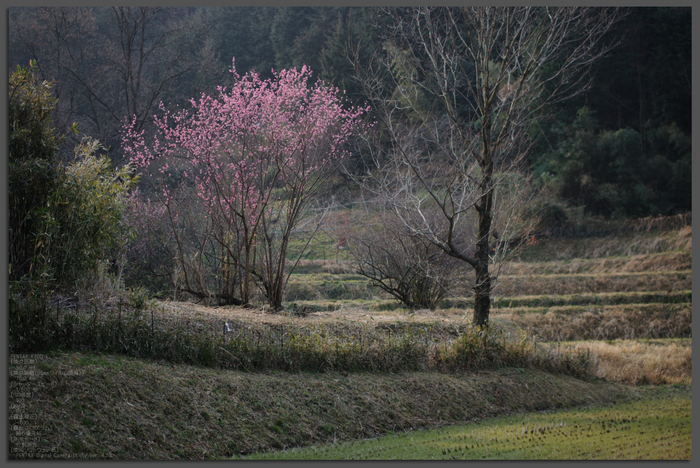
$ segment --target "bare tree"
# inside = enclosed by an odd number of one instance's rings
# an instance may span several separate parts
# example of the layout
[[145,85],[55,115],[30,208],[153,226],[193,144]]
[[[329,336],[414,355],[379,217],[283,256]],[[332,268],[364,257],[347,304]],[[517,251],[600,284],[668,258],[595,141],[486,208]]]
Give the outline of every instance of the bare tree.
[[[55,92],[60,104],[54,117],[60,128],[68,128],[74,120],[82,133],[91,135],[108,145],[118,144],[120,131],[125,120],[136,116],[139,130],[151,121],[157,103],[161,101],[181,101],[204,90],[206,83],[219,83],[226,70],[216,68],[212,42],[207,37],[212,24],[206,12],[180,8],[148,7],[115,7],[110,9],[89,7],[40,7],[36,8],[13,8],[10,12],[10,38],[20,46],[16,56],[23,52],[37,61],[44,79],[57,82]],[[117,159],[120,154],[117,147],[109,155]]]
[[[85,7],[40,7],[36,8],[11,8],[9,12],[10,40],[10,63],[20,62],[20,57],[28,57],[37,62],[39,68],[38,73],[42,80],[53,83],[52,91],[58,102],[52,113],[52,119],[58,131],[65,132],[79,116],[82,99],[82,93],[74,77],[79,61],[86,60],[95,62],[95,50],[89,46],[94,40],[97,31],[97,27],[92,9]],[[80,141],[80,137],[69,134],[61,156],[66,159],[73,155],[73,149]]]
[[381,60],[368,63],[355,62],[356,73],[372,103],[388,144],[372,145],[378,167],[363,183],[389,203],[409,233],[436,245],[446,254],[467,263],[474,271],[474,324],[488,326],[493,279],[489,266],[506,250],[508,235],[520,229],[517,211],[527,197],[523,173],[523,163],[532,143],[531,125],[547,104],[576,95],[587,88],[589,66],[607,50],[602,39],[620,14],[618,10],[597,8],[505,7],[423,7],[387,9],[394,21],[384,37]]
[[388,211],[383,204],[376,206],[366,203],[363,209],[353,211],[361,214],[350,238],[350,250],[357,272],[370,280],[372,285],[390,294],[410,309],[424,308],[435,309],[448,292],[460,262],[454,258],[447,255],[438,247],[421,236],[411,235],[404,224],[393,212],[390,206]]

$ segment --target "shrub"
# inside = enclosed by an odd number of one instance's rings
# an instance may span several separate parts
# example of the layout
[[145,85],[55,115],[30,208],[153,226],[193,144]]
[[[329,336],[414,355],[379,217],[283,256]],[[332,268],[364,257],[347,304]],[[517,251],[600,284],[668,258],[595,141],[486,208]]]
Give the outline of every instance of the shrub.
[[50,221],[50,198],[60,183],[63,170],[56,154],[63,140],[56,129],[51,126],[51,113],[57,101],[51,95],[51,83],[38,81],[34,75],[36,65],[30,62],[30,67],[18,67],[9,79],[9,142],[8,188],[9,228],[9,272],[11,281],[32,278],[38,280],[47,270],[45,225]]
[[357,273],[370,280],[370,286],[383,290],[410,309],[426,308],[434,310],[447,294],[453,276],[458,267],[459,263],[456,259],[447,255],[437,246],[415,235],[394,216],[389,213],[381,213],[381,223],[376,223],[374,218],[379,214],[367,211],[350,241],[350,250]]
[[530,208],[526,208],[523,213],[524,217],[531,220],[535,223],[533,229],[533,230],[538,231],[563,227],[568,222],[568,217],[563,206],[562,205],[546,201],[538,205]]
[[36,81],[34,63],[27,68],[19,67],[10,78],[9,89],[9,238],[10,342],[21,348],[40,349],[48,345],[49,335],[44,328],[49,319],[47,309],[50,295],[58,289],[74,288],[81,282],[88,285],[95,284],[106,271],[104,267],[110,258],[120,257],[126,241],[126,233],[122,226],[126,195],[133,181],[127,167],[114,172],[107,157],[97,155],[101,147],[96,140],[86,139],[76,148],[76,160],[66,168],[58,158],[57,153],[63,139],[51,122],[51,112],[57,102],[51,95],[51,83]]
[[126,227],[123,221],[126,210],[128,191],[135,181],[130,175],[130,166],[125,166],[118,170],[112,170],[109,158],[99,153],[103,148],[97,140],[85,138],[75,150],[76,158],[66,169],[62,182],[52,198],[55,209],[53,215],[55,222],[49,232],[53,240],[52,256],[59,286],[72,288],[79,280],[96,273],[100,262],[111,257],[115,263],[119,263],[125,254],[128,237]]
[[593,112],[584,106],[578,111],[576,120],[567,127],[556,147],[551,151],[538,155],[534,167],[544,180],[551,181],[559,197],[575,204],[584,206],[589,213],[617,217],[640,217],[652,215],[669,215],[691,211],[691,140],[673,124],[648,129],[642,134],[631,128],[612,130],[600,129]]
[[154,292],[171,291],[174,287],[172,279],[177,280],[178,275],[175,267],[176,249],[172,233],[169,229],[166,210],[164,206],[153,203],[143,197],[138,191],[134,191],[128,203],[126,218],[133,237],[126,254],[125,282],[127,286],[140,287],[145,287]]

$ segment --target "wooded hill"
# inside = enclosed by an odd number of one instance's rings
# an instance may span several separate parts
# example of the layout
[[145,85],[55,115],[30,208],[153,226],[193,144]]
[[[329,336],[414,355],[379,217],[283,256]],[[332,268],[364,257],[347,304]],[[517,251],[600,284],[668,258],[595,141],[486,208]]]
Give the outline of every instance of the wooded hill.
[[[120,133],[125,118],[137,115],[138,129],[149,128],[161,101],[169,108],[186,105],[189,99],[231,84],[233,77],[228,71],[235,56],[235,68],[241,76],[254,68],[263,79],[271,77],[271,71],[307,65],[316,76],[342,89],[355,104],[365,102],[367,97],[355,80],[347,52],[356,49],[360,58],[369,60],[373,52],[382,49],[379,32],[391,19],[379,7],[320,7],[56,8],[14,7],[9,10],[9,70],[36,59],[40,78],[55,82],[52,91],[59,101],[52,118],[58,130],[66,133],[75,121],[79,134],[69,133],[61,153],[66,161],[73,157],[73,149],[86,134],[103,142],[116,166],[124,163]],[[691,210],[691,8],[648,7],[630,9],[608,34],[610,44],[617,44],[594,66],[592,87],[576,98],[551,106],[538,122],[538,143],[527,159],[539,181],[550,188],[557,201],[582,205],[593,214],[628,217],[677,214]]]

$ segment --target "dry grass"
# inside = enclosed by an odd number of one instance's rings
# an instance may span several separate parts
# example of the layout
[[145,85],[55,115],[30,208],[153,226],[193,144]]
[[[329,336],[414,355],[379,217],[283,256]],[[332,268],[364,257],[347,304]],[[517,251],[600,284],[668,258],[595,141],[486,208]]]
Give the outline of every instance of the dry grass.
[[666,252],[683,251],[692,252],[692,226],[687,226],[676,231],[657,233],[632,234],[623,236],[615,236],[595,238],[586,238],[573,240],[564,238],[540,241],[538,245],[523,248],[520,254],[520,261],[550,261],[554,260],[561,261],[576,259],[588,259],[625,256],[645,255]]
[[589,350],[596,363],[596,375],[607,380],[612,380],[629,384],[670,384],[681,383],[688,384],[692,382],[692,340],[657,341],[623,340],[617,340],[613,342],[597,341],[579,342],[572,346],[580,350]]
[[561,307],[552,307],[539,312],[524,313],[520,310],[509,311],[502,309],[496,317],[499,322],[507,322],[524,330],[529,334],[539,336],[546,341],[597,340],[688,337],[692,336],[692,309],[690,304],[650,304],[648,305],[602,306],[590,306],[577,308]]
[[399,322],[431,324],[435,323],[452,324],[463,327],[468,324],[468,311],[457,309],[442,310],[433,312],[426,310],[407,311],[400,308],[375,309],[373,303],[368,302],[364,305],[354,301],[333,302],[329,301],[299,301],[298,304],[309,307],[312,311],[304,317],[286,313],[268,313],[265,309],[229,306],[221,307],[211,307],[185,302],[163,301],[158,303],[161,316],[193,320],[218,320],[222,323],[227,320],[233,320],[259,324],[287,324],[295,326],[344,324],[377,326]]
[[692,274],[690,270],[679,272],[658,272],[582,275],[546,275],[508,276],[499,278],[494,291],[497,296],[504,297],[526,295],[555,295],[593,293],[603,293],[645,291],[680,291],[692,289]]
[[690,251],[680,251],[678,252],[669,252],[635,255],[627,257],[595,258],[591,259],[579,258],[563,261],[535,262],[513,262],[505,264],[500,271],[502,276],[520,276],[554,274],[594,274],[631,273],[692,270],[692,257]]
[[[347,320],[300,320],[294,315],[256,315],[278,320],[257,322],[231,313],[219,315],[207,313],[208,308],[195,312],[189,307],[167,310],[161,305],[158,311],[152,303],[145,309],[103,311],[98,307],[92,310],[62,313],[58,309],[49,313],[36,315],[33,310],[15,310],[10,346],[11,353],[37,352],[58,349],[69,349],[126,355],[139,358],[255,372],[261,371],[318,372],[335,371],[354,372],[456,371],[518,367],[538,369],[585,379],[594,377],[585,355],[567,354],[550,355],[541,353],[531,345],[524,333],[515,333],[495,327],[481,329],[465,322],[461,327],[457,324],[413,321],[414,315],[392,322],[367,319],[352,322]],[[252,317],[250,309],[237,309]]]
[[523,295],[512,297],[495,297],[492,304],[492,313],[506,312],[510,309],[517,308],[524,308],[523,312],[527,312],[526,308],[561,307],[573,307],[589,305],[603,306],[608,305],[642,305],[655,304],[659,305],[668,304],[690,304],[692,300],[692,290],[667,292],[663,291],[642,291],[607,293],[596,293],[557,295]]

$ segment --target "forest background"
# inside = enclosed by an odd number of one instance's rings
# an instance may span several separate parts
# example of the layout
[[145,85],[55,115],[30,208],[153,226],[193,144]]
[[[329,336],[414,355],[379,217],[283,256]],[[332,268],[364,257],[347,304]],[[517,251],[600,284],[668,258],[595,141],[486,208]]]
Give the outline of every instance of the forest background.
[[[105,146],[115,167],[125,163],[120,134],[125,117],[137,115],[138,129],[149,128],[161,101],[172,107],[231,83],[230,64],[233,56],[240,76],[253,69],[264,79],[272,77],[271,71],[307,65],[317,77],[343,90],[358,105],[368,100],[353,78],[352,64],[345,58],[350,44],[360,44],[369,52],[375,47],[372,24],[383,21],[380,9],[364,7],[193,7],[144,9],[78,8],[65,9],[11,8],[9,18],[9,69],[37,60],[39,78],[56,83],[52,91],[59,102],[52,115],[57,130],[68,134],[60,152],[65,160],[73,158],[75,146],[87,135],[97,139]],[[550,186],[557,201],[583,205],[589,213],[610,217],[637,217],[675,214],[691,210],[691,8],[632,8],[609,34],[620,39],[620,44],[594,65],[592,87],[584,94],[556,105],[546,118],[537,123],[541,133],[536,147],[528,156],[529,167],[539,181]],[[79,133],[67,132],[75,122]],[[353,197],[348,189],[344,201]]]
[[[230,71],[233,57],[240,76],[254,69],[262,80],[273,78],[273,70],[309,67],[314,77],[338,87],[351,104],[364,105],[368,99],[354,77],[354,68],[347,55],[352,50],[360,57],[370,57],[377,48],[382,23],[391,20],[379,8],[332,7],[80,8],[10,8],[9,13],[9,72],[33,62],[35,79],[52,84],[45,89],[51,124],[55,130],[48,140],[64,164],[103,152],[99,167],[83,171],[108,173],[108,166],[121,169],[129,160],[121,142],[125,120],[134,117],[134,131],[154,132],[160,102],[170,109],[187,107],[189,99],[205,94],[213,96],[218,86],[231,86],[236,79]],[[630,8],[608,33],[607,41],[618,45],[593,65],[591,86],[573,99],[549,105],[546,113],[536,121],[535,143],[525,156],[526,165],[535,185],[547,196],[544,228],[560,228],[565,224],[564,206],[580,207],[587,214],[611,218],[628,218],[685,213],[691,211],[691,8]],[[315,197],[322,199],[332,197],[341,205],[355,202],[360,193],[351,176],[364,173],[372,162],[361,154],[344,163],[347,172],[337,172]],[[85,245],[66,240],[63,258],[72,258],[68,252],[86,251]],[[100,243],[119,250],[118,233],[111,233]],[[116,181],[136,174],[113,172]],[[26,247],[34,249],[45,241],[33,239]],[[104,186],[102,193],[107,199],[114,187]],[[141,191],[148,193],[148,186],[139,181]],[[135,274],[134,285],[144,283]],[[119,193],[126,193],[130,186],[124,185]],[[14,277],[22,273],[17,263]]]

